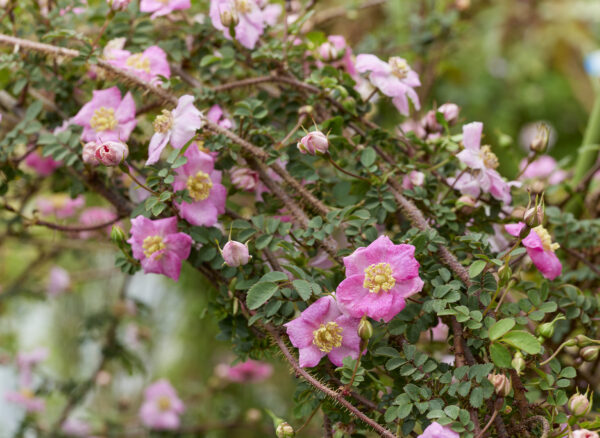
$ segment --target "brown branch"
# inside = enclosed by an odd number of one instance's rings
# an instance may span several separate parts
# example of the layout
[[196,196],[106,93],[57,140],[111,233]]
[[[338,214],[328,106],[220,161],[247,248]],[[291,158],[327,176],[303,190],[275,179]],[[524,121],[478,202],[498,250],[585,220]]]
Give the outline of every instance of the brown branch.
[[395,434],[390,431],[360,411],[340,394],[320,382],[302,368],[299,365],[296,359],[292,354],[285,343],[273,327],[265,325],[265,329],[273,338],[286,359],[290,363],[296,374],[300,376],[315,388],[348,410],[352,414],[370,427],[381,436],[387,438],[395,438]]

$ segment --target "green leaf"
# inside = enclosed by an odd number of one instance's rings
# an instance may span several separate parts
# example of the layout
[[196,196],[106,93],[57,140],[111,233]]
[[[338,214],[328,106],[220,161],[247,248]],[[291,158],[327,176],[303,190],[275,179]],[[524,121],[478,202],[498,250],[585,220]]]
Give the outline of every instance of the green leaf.
[[499,321],[495,323],[490,327],[489,332],[489,338],[493,341],[501,337],[512,329],[515,325],[515,320],[512,318],[507,318]]
[[541,349],[541,345],[539,341],[531,334],[525,331],[516,330],[511,332],[506,333],[502,338],[501,341],[506,343],[529,354],[534,355],[540,353]]
[[362,151],[360,160],[363,166],[368,168],[369,167],[374,164],[374,163],[376,159],[376,153],[374,149],[370,147],[367,147]]
[[510,368],[511,366],[512,357],[508,349],[501,345],[496,343],[490,346],[490,352],[491,358],[495,365],[502,368]]
[[458,406],[452,405],[451,406],[447,406],[444,410],[445,414],[452,419],[455,420],[458,416],[460,409]]
[[304,280],[294,280],[292,284],[300,296],[304,301],[307,301],[310,297],[312,293],[312,289],[310,284],[308,281]]
[[263,275],[259,281],[259,283],[266,282],[274,282],[285,281],[289,280],[288,276],[284,273],[280,271],[273,271],[271,272],[266,273],[268,274]]
[[470,278],[473,278],[480,274],[486,266],[487,262],[483,260],[477,260],[479,261],[475,261],[470,267],[469,270],[469,274]]
[[278,289],[278,284],[271,282],[259,282],[251,287],[247,294],[246,301],[249,309],[252,310],[256,309],[264,304],[268,300],[273,296]]
[[483,389],[480,387],[475,387],[471,392],[471,394],[469,400],[470,403],[472,407],[478,408],[482,405],[483,401]]

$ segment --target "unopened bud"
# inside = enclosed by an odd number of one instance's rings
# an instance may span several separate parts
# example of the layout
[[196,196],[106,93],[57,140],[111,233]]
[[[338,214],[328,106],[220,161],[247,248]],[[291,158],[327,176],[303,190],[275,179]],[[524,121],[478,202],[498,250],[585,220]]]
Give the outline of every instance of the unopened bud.
[[578,345],[578,342],[576,338],[572,338],[564,342],[564,346],[567,347],[573,347]]
[[503,264],[498,271],[498,276],[501,284],[503,285],[508,283],[512,275],[512,270],[508,264]]
[[540,153],[544,152],[547,148],[549,141],[549,135],[550,131],[548,125],[541,123],[538,127],[536,137],[530,142],[530,148],[533,152]]
[[445,120],[447,121],[448,125],[452,125],[458,120],[458,116],[461,109],[456,104],[452,103],[445,103],[440,106],[436,111],[443,114]]
[[314,110],[314,108],[310,105],[304,105],[298,109],[298,113],[301,115],[307,115],[311,114]]
[[494,386],[496,394],[502,397],[506,397],[510,394],[512,387],[511,382],[509,378],[503,374],[497,374],[493,373],[486,376],[490,382]]
[[373,335],[373,327],[371,323],[367,319],[363,317],[360,322],[358,328],[358,333],[360,338],[364,341],[368,341]]
[[581,394],[575,394],[568,400],[568,407],[574,416],[578,417],[584,415],[589,411],[590,407],[590,403],[588,399],[585,395]]
[[575,337],[576,343],[577,346],[581,348],[593,344],[593,340],[588,337],[584,335],[580,334]]
[[520,352],[516,352],[514,356],[512,361],[511,362],[512,368],[516,371],[519,376],[525,367],[525,361],[522,354]]
[[225,9],[221,11],[220,16],[220,20],[223,25],[223,26],[227,27],[236,26],[239,22],[239,18],[235,10],[231,9]]
[[113,225],[111,230],[110,237],[113,242],[118,245],[122,245],[125,241],[126,239],[126,235],[124,231],[121,227],[117,225]]
[[598,357],[600,348],[599,346],[589,346],[582,348],[579,352],[580,357],[584,360],[584,361],[589,362],[595,361]]
[[550,338],[553,336],[554,332],[554,324],[550,322],[549,322],[541,324],[536,330],[538,335],[544,338]]
[[277,438],[293,438],[295,435],[294,428],[286,422],[282,422],[277,426],[276,433]]

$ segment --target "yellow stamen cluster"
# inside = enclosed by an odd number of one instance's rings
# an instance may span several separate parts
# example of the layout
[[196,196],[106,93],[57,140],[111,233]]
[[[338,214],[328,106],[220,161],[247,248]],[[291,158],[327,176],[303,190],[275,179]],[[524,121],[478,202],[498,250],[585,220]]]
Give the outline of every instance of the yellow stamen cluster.
[[191,197],[196,201],[200,201],[206,199],[209,195],[213,185],[212,181],[209,175],[204,172],[200,171],[193,175],[189,176],[187,182],[187,188]]
[[378,293],[382,290],[387,292],[395,286],[396,281],[393,276],[392,266],[388,263],[379,263],[371,265],[364,270],[365,278],[363,283],[363,287],[369,290],[370,293]]
[[561,246],[557,243],[552,243],[552,239],[548,231],[541,225],[540,225],[532,229],[534,230],[542,242],[543,248],[547,251],[551,251],[553,252]]
[[142,54],[135,54],[128,57],[126,61],[127,66],[137,70],[141,70],[150,73],[150,60]]
[[313,344],[317,346],[322,352],[329,353],[334,348],[340,347],[342,344],[342,336],[341,334],[343,330],[336,322],[329,322],[326,324],[321,324],[319,328],[313,332]]
[[158,397],[157,404],[160,411],[167,411],[171,409],[171,401],[169,397],[165,396]]
[[246,14],[251,12],[252,8],[250,1],[246,0],[236,0],[235,2],[236,8],[239,13]]
[[173,122],[173,117],[171,112],[167,110],[163,109],[162,114],[156,117],[153,123],[154,130],[158,133],[163,134],[167,132],[172,128]]
[[94,111],[94,113],[90,121],[90,125],[96,132],[109,131],[117,128],[118,122],[115,116],[115,111],[113,108],[101,107]]
[[[152,235],[154,236],[149,236],[145,238],[143,242],[142,247],[144,251],[144,255],[149,258],[156,252],[164,250],[166,246],[162,237],[158,235]],[[157,258],[161,258],[162,254],[157,256]]]
[[397,57],[391,57],[388,62],[392,70],[392,74],[393,74],[400,79],[404,79],[407,77],[410,70],[409,66],[405,60],[401,58]]
[[485,145],[481,147],[480,152],[481,155],[484,163],[487,168],[496,169],[499,165],[499,161],[497,157],[491,150],[490,146],[486,145]]
[[20,391],[21,395],[27,399],[33,399],[35,395],[33,391],[31,389],[27,388],[22,388]]

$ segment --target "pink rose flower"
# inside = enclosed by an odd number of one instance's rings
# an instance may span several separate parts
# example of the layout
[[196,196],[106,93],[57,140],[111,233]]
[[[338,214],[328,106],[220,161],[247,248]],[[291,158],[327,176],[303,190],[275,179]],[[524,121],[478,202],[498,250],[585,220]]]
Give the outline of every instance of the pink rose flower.
[[154,124],[155,134],[152,136],[149,147],[149,157],[145,165],[150,165],[155,163],[159,160],[161,152],[169,142],[175,149],[180,149],[195,136],[197,130],[202,126],[201,113],[193,106],[194,97],[190,95],[185,95],[180,97],[176,108],[172,111],[162,110],[162,114],[156,117]]
[[110,140],[119,141],[126,141],[137,124],[135,117],[135,104],[132,95],[128,92],[122,100],[120,90],[116,86],[108,89],[93,91],[93,96],[91,101],[84,105],[78,113],[73,118],[71,122],[83,127],[82,140],[87,142],[97,140],[106,141]]
[[69,418],[64,421],[61,427],[61,431],[68,436],[72,436],[86,438],[91,435],[91,429],[90,425],[86,422],[82,420],[74,418]]
[[140,0],[140,11],[152,13],[151,20],[161,16],[167,15],[176,10],[183,10],[191,8],[191,0]]
[[339,284],[336,291],[337,299],[350,315],[356,318],[360,318],[366,315],[378,321],[382,319],[387,323],[405,307],[405,299],[410,296],[419,292],[423,286],[423,282],[419,276],[419,263],[414,257],[415,247],[407,244],[395,245],[387,236],[381,236],[367,247],[361,247],[343,259],[346,270],[346,279]]
[[171,74],[170,67],[168,62],[166,53],[159,46],[152,46],[140,53],[132,54],[126,50],[113,51],[108,61],[118,67],[131,72],[145,81],[150,82],[158,81],[159,75],[170,79]]
[[32,383],[32,371],[34,367],[43,361],[48,357],[48,350],[43,347],[39,347],[27,352],[22,351],[17,354],[16,361],[19,371],[20,386],[24,387],[30,387]]
[[572,437],[575,438],[600,438],[598,434],[598,433],[585,429],[581,429],[572,432]]
[[[531,229],[531,232],[521,241],[533,263],[546,279],[553,280],[561,274],[562,270],[562,265],[554,251],[561,246],[557,243],[553,243],[549,232],[541,225]],[[505,225],[505,230],[510,234],[514,236],[518,236],[525,225],[524,221],[518,223]]]
[[120,141],[105,141],[97,143],[95,154],[95,158],[99,164],[102,164],[106,166],[113,167],[120,165],[127,158],[129,151],[127,144]]
[[229,381],[240,383],[254,383],[262,381],[268,378],[272,375],[273,369],[272,365],[264,362],[252,360],[251,359],[244,362],[231,366],[226,365],[225,376]]
[[193,225],[202,226],[212,226],[217,223],[219,214],[225,213],[226,189],[221,183],[222,173],[214,169],[214,161],[212,157],[195,147],[190,146],[184,155],[188,160],[186,164],[176,169],[176,174],[173,186],[176,191],[187,189],[192,200],[191,204],[187,202],[174,204],[179,208],[181,216]]
[[[261,9],[258,5],[255,0],[211,0],[210,9],[209,13],[213,26],[222,32],[227,39],[232,39],[230,34],[228,21],[235,24],[235,37],[243,46],[249,49],[254,49],[260,36],[264,32],[265,24],[265,18]],[[227,22],[224,25],[223,21]]]
[[231,267],[238,267],[242,265],[246,265],[249,261],[250,257],[247,245],[236,241],[229,240],[223,248],[222,252],[222,256],[226,264]]
[[524,170],[519,179],[523,180],[532,179],[546,180],[549,184],[554,185],[559,183],[566,179],[568,173],[559,168],[556,161],[552,156],[544,155],[529,164],[525,170],[527,163],[527,159],[522,160],[519,166],[520,170]]
[[20,389],[20,391],[10,391],[5,393],[5,400],[17,404],[21,405],[27,412],[42,412],[45,408],[45,402],[42,398],[36,397],[32,389],[25,387]]
[[167,380],[161,379],[146,388],[144,395],[144,401],[140,410],[139,415],[143,424],[152,429],[165,430],[174,430],[179,428],[180,424],[180,420],[179,416],[184,412],[185,408],[183,402],[179,399],[175,390]]
[[449,178],[448,183],[452,185],[462,193],[477,198],[481,192],[488,192],[495,198],[510,205],[511,199],[510,187],[519,183],[507,183],[496,170],[499,164],[498,159],[489,146],[481,146],[481,138],[483,126],[482,122],[474,122],[463,126],[463,140],[464,148],[461,152],[457,154],[457,158],[475,172],[473,173],[464,173],[457,178]]
[[49,296],[57,296],[66,291],[71,285],[71,281],[69,273],[65,269],[55,266],[50,269],[46,290],[46,291]]
[[190,255],[192,239],[189,235],[177,231],[177,217],[154,220],[147,219],[143,216],[138,216],[131,220],[131,237],[127,242],[131,244],[134,257],[139,260],[145,273],[155,273],[162,274],[177,281],[179,277],[182,263]]
[[53,215],[60,219],[65,219],[74,215],[79,208],[83,207],[85,202],[83,196],[79,196],[75,198],[71,198],[66,194],[52,194],[54,195],[38,198],[36,204],[38,211],[44,216],[49,216]]
[[400,113],[406,116],[409,114],[409,104],[408,99],[410,99],[417,110],[421,108],[418,96],[414,89],[421,85],[417,73],[412,70],[404,59],[399,57],[394,57],[390,58],[388,63],[384,62],[374,55],[368,54],[361,54],[357,56],[355,66],[358,72],[363,73],[369,72],[369,81],[385,95],[391,97],[394,104]]
[[207,111],[206,118],[210,121],[217,124],[225,129],[230,129],[233,127],[233,123],[227,118],[224,115],[223,109],[218,105],[214,105]]
[[[79,221],[82,226],[90,227],[116,220],[117,216],[115,212],[109,209],[102,207],[91,207],[84,210],[79,217]],[[79,238],[86,239],[90,237],[95,233],[92,231],[84,231],[79,233]],[[103,231],[109,236],[112,226],[113,225],[108,225]]]
[[41,153],[37,150],[32,152],[26,157],[24,161],[25,165],[36,171],[40,176],[47,176],[53,173],[55,169],[61,166],[63,162],[54,160],[51,156],[43,157]]
[[127,8],[131,1],[132,0],[107,0],[108,5],[115,11],[124,10]]
[[443,323],[441,319],[438,318],[438,324],[434,327],[431,329],[432,333],[432,340],[434,341],[441,342],[445,342],[447,339],[449,331],[449,327],[445,324]]
[[230,173],[231,182],[236,188],[247,191],[254,191],[259,183],[259,177],[258,173],[249,168],[243,167],[239,167],[235,166],[231,168]]
[[418,438],[460,438],[459,434],[453,431],[448,427],[441,426],[438,422],[434,422],[430,424]]
[[358,329],[359,319],[343,314],[332,296],[325,296],[316,301],[303,311],[299,317],[285,324],[290,341],[299,351],[299,366],[304,367],[315,367],[326,354],[331,362],[337,366],[343,366],[343,358],[350,357],[357,360],[360,352],[360,339],[358,335]]
[[320,131],[313,131],[304,136],[298,143],[297,146],[298,150],[303,154],[307,153],[311,155],[315,155],[316,153],[320,153],[324,154],[328,152],[329,142],[327,136]]

